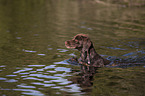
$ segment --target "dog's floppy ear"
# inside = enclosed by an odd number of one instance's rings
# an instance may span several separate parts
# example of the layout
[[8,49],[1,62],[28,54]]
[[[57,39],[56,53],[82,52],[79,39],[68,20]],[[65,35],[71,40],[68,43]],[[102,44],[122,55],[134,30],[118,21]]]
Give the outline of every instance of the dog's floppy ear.
[[84,54],[84,59],[88,58],[86,59],[88,60],[87,63],[90,64],[91,60],[90,62],[90,58],[89,51],[91,50],[89,50],[92,45],[92,44],[91,40],[87,37],[88,38],[84,38],[83,41],[83,46],[82,50]]
[[83,51],[87,51],[88,52],[92,44],[91,40],[87,37],[88,38],[84,38],[83,41]]

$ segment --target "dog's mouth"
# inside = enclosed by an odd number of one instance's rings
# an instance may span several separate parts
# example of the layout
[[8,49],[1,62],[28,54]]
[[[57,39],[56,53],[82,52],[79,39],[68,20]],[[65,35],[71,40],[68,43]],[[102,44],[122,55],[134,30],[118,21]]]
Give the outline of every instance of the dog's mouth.
[[67,48],[75,49],[76,47],[77,46],[72,46],[75,44],[71,44],[68,40],[67,42],[66,40],[65,45]]
[[66,47],[71,49],[75,49],[76,47],[67,46],[66,44]]

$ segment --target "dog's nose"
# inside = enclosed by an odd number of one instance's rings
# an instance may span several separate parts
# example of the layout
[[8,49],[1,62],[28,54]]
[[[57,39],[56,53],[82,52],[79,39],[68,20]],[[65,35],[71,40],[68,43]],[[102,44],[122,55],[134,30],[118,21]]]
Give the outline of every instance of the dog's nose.
[[65,41],[65,45],[68,45],[69,43],[69,41]]

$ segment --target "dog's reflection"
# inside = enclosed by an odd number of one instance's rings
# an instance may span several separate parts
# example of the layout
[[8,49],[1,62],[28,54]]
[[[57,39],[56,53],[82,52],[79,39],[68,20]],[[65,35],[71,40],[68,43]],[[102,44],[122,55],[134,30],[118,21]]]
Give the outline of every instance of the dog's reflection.
[[81,87],[91,87],[93,84],[93,80],[94,74],[98,73],[97,72],[98,67],[97,69],[97,67],[89,66],[81,65],[81,69],[80,67],[79,70],[75,69],[72,68],[72,73],[75,75],[70,79],[75,83],[80,84]]

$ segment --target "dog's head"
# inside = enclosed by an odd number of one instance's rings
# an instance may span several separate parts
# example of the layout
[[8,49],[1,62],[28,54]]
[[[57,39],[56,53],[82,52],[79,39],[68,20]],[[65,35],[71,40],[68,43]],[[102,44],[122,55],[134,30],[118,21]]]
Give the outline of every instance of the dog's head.
[[88,50],[92,43],[87,35],[83,34],[78,34],[75,36],[74,37],[72,40],[65,41],[65,46],[68,48],[70,48],[82,50],[83,48],[84,51]]

